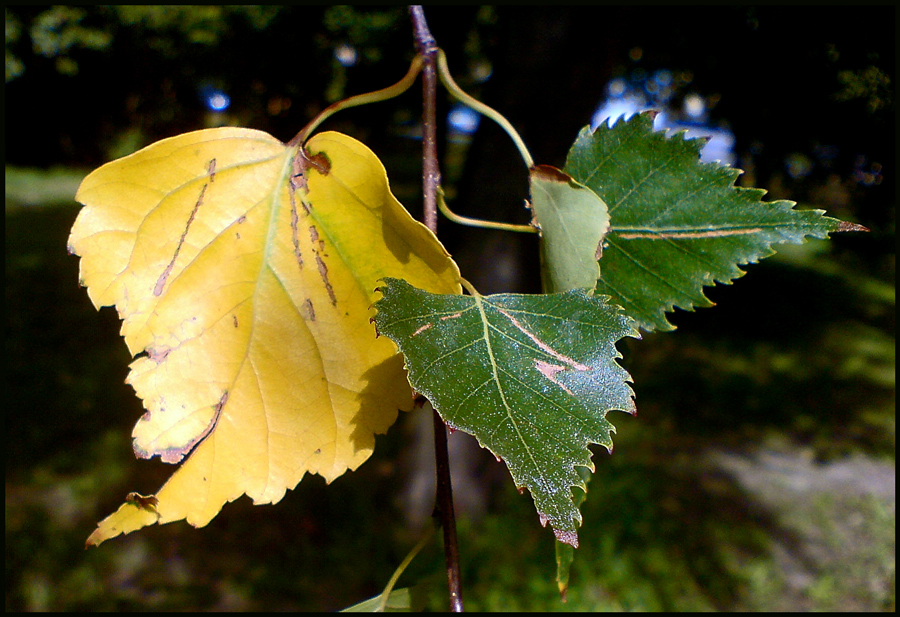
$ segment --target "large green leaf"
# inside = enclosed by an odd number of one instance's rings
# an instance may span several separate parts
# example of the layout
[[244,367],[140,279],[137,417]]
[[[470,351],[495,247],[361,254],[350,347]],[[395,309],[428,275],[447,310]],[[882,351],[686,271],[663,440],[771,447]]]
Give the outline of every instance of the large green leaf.
[[713,304],[704,296],[702,288],[715,282],[728,283],[745,273],[738,267],[774,254],[773,243],[802,243],[806,237],[825,238],[829,232],[862,230],[866,228],[823,216],[822,210],[797,211],[791,201],[761,202],[764,190],[735,187],[733,183],[742,171],[715,163],[699,163],[699,155],[705,140],[685,139],[683,131],[670,137],[652,130],[654,113],[644,113],[614,125],[582,130],[568,155],[564,171],[596,192],[608,204],[611,227],[604,244],[596,293],[608,295],[645,329],[673,330],[664,313],[676,307],[686,309]]
[[620,357],[614,343],[625,336],[640,337],[620,308],[608,304],[606,299],[580,290],[544,295],[503,294],[484,297],[433,294],[415,288],[404,281],[388,278],[380,289],[384,297],[375,304],[377,331],[393,340],[405,355],[411,386],[428,398],[449,426],[474,435],[483,446],[505,461],[517,486],[529,488],[542,523],[550,523],[558,540],[577,546],[577,528],[582,518],[573,501],[572,487],[587,488],[574,466],[593,468],[588,443],[598,443],[612,450],[611,434],[616,430],[605,418],[610,409],[635,413],[629,374],[614,361]]

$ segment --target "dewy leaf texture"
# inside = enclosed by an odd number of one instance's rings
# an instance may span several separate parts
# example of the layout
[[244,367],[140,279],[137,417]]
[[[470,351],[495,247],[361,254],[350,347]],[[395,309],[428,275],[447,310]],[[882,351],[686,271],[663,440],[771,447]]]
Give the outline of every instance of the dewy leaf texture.
[[683,131],[670,136],[652,130],[653,114],[643,113],[609,127],[606,123],[592,132],[588,127],[582,130],[571,149],[563,170],[577,181],[591,188],[608,204],[611,229],[605,238],[596,293],[609,296],[646,330],[675,328],[664,315],[675,307],[691,310],[696,306],[711,306],[702,289],[717,282],[728,283],[745,273],[738,267],[774,254],[773,243],[802,243],[806,237],[825,238],[829,232],[866,229],[825,216],[821,210],[794,210],[792,201],[761,202],[765,190],[734,187],[740,170],[714,163],[699,163],[702,139],[685,139]]
[[547,293],[580,289],[593,290],[599,277],[598,255],[604,237],[609,229],[609,218],[607,206],[592,190],[574,181],[571,177],[559,170],[545,165],[537,165],[530,170],[530,183],[531,205],[535,220],[541,232],[541,260],[543,289]]
[[89,541],[90,545],[149,524],[185,519],[194,526],[206,525],[225,503],[246,494],[257,503],[275,503],[307,473],[317,473],[330,481],[365,461],[373,450],[374,434],[386,431],[401,409],[412,408],[412,394],[398,353],[389,341],[377,338],[369,320],[379,278],[399,275],[430,291],[448,294],[460,293],[458,268],[430,231],[412,219],[391,194],[383,166],[367,147],[344,135],[323,132],[308,141],[307,156],[264,133],[248,129],[222,128],[194,132],[167,139],[99,168],[85,179],[75,197],[84,205],[71,231],[69,250],[81,256],[80,277],[96,307],[115,305],[123,322],[121,331],[132,354],[139,354],[127,379],[148,409],[133,431],[135,454],[182,464],[157,494],[154,510],[129,502],[101,523]]
[[614,429],[605,416],[612,409],[635,413],[629,374],[615,361],[620,357],[614,343],[626,335],[640,338],[630,319],[604,299],[581,290],[542,295],[501,294],[484,297],[434,294],[413,287],[405,281],[387,278],[380,289],[384,297],[375,303],[377,331],[393,340],[404,354],[412,387],[428,398],[449,426],[474,435],[483,446],[505,461],[517,486],[529,488],[543,525],[549,522],[559,540],[577,547],[577,528],[582,518],[573,500],[573,487],[587,488],[575,465],[593,469],[588,443],[600,444],[611,450]]

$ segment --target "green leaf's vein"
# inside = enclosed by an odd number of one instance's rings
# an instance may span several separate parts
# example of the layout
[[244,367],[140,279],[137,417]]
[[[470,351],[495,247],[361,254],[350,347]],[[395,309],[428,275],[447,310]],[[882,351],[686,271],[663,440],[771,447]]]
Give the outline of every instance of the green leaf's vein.
[[[540,312],[529,311],[522,309],[504,308],[508,313],[518,315],[523,315],[540,318],[552,319],[565,324],[573,324],[582,325],[609,331],[618,331],[618,324],[609,325],[609,326],[591,321],[583,321],[563,315],[556,315],[549,311],[554,310],[559,310],[562,305],[561,299],[557,305],[545,312]],[[485,304],[499,310],[500,305],[484,300]]]
[[657,280],[665,286],[679,294],[684,294],[683,290],[676,287],[660,274],[646,266],[642,261],[624,249],[621,245],[615,244],[620,253],[630,261],[637,267],[645,272],[653,278]]
[[491,383],[492,379],[487,379],[473,389],[461,399],[458,405],[452,410],[447,410],[447,415],[450,417],[456,417],[460,409],[464,407],[469,400],[475,397],[478,392],[484,387]]
[[663,161],[653,161],[658,164],[658,167],[652,169],[642,178],[638,181],[614,204],[608,207],[611,218],[614,211],[624,202],[626,202],[631,195],[636,192],[652,178],[660,172],[676,158],[677,153],[674,153]]
[[732,226],[713,228],[709,227],[688,229],[684,228],[660,228],[614,227],[610,230],[616,237],[624,240],[639,239],[698,239],[715,238],[738,235],[747,235],[762,232],[764,227],[775,229],[786,226],[782,224],[776,224],[764,225],[756,224],[751,227]]
[[[507,400],[505,392],[498,375],[498,368],[491,343],[490,338],[488,321],[481,297],[477,295],[473,297],[480,313],[483,324],[483,335],[486,344],[491,366],[493,378],[496,385],[509,420],[513,427],[520,442],[525,446],[525,450],[532,464],[533,468],[539,472],[540,469],[532,451],[525,440],[518,425],[513,417],[512,410]],[[543,475],[539,473],[538,475],[542,484],[546,485],[546,481]]]
[[[616,139],[616,143],[611,147],[607,155],[599,159],[591,172],[581,184],[588,185],[593,178],[604,166],[607,162],[613,159],[618,151],[626,146],[631,140],[639,138],[640,134],[636,133],[628,134],[625,139]],[[612,128],[607,124],[606,132],[612,131]],[[587,135],[589,138],[594,136],[593,131]],[[614,135],[609,137],[615,139]],[[592,150],[597,150],[595,146]]]
[[435,357],[434,361],[425,366],[423,366],[421,370],[425,374],[429,373],[434,366],[440,363],[444,360],[456,354],[464,351],[480,342],[480,339],[476,338],[464,345],[451,350],[443,354],[436,356]]

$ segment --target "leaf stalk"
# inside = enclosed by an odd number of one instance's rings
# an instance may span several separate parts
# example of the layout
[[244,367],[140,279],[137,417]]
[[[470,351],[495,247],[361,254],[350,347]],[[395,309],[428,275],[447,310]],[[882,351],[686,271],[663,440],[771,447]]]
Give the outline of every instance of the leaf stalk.
[[533,158],[518,133],[504,116],[492,108],[475,99],[463,91],[455,82],[451,76],[443,50],[437,49],[437,66],[440,78],[446,89],[459,101],[476,111],[494,120],[508,135],[513,141],[520,153],[527,168],[531,169],[534,165]]
[[407,91],[415,81],[423,66],[423,59],[422,55],[416,55],[413,59],[406,75],[398,82],[388,87],[371,92],[358,95],[333,103],[326,108],[304,127],[300,131],[287,145],[291,146],[298,146],[303,144],[322,123],[337,112],[354,107],[387,100],[397,97]]
[[444,191],[438,186],[437,200],[437,204],[440,211],[445,217],[454,222],[463,225],[488,229],[527,233],[538,233],[538,229],[531,225],[523,225],[484,220],[467,217],[457,214],[450,210],[444,199]]

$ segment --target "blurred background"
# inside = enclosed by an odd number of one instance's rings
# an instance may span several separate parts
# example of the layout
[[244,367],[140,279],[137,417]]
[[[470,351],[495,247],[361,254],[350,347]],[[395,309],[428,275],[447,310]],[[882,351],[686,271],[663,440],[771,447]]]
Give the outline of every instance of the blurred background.
[[[662,110],[656,126],[711,138],[702,156],[744,169],[738,184],[768,189],[768,199],[789,199],[872,230],[784,248],[734,283],[707,291],[717,307],[673,315],[677,330],[619,344],[637,395],[638,417],[613,412],[615,455],[598,449],[566,605],[556,591],[553,535],[540,526],[529,495],[518,495],[504,466],[459,432],[451,441],[466,607],[487,610],[895,610],[895,9],[891,7],[462,7],[425,9],[430,26],[460,86],[504,114],[520,132],[536,161],[561,167],[579,128],[650,108]],[[405,7],[26,7],[6,8],[6,610],[336,610],[377,594],[420,535],[434,502],[428,414],[407,413],[378,443],[372,460],[326,487],[319,477],[307,477],[276,506],[254,507],[242,497],[201,530],[181,523],[149,528],[85,552],[85,537],[133,490],[152,494],[173,470],[156,460],[136,462],[129,436],[142,407],[125,380],[129,359],[113,308],[95,311],[78,281],[78,258],[66,254],[66,238],[79,209],[72,196],[88,171],[167,136],[230,124],[261,129],[286,142],[319,111],[337,99],[391,85],[405,73],[414,51]],[[526,223],[527,173],[512,143],[491,123],[439,94],[443,182],[453,208],[463,215]],[[341,112],[322,127],[346,133],[366,143],[384,161],[394,192],[416,217],[421,212],[421,88],[415,87],[396,100]],[[479,292],[540,291],[537,242],[529,235],[461,228],[442,219],[439,235]],[[442,551],[435,539],[400,579],[399,586],[431,582],[426,608],[446,608]]]

